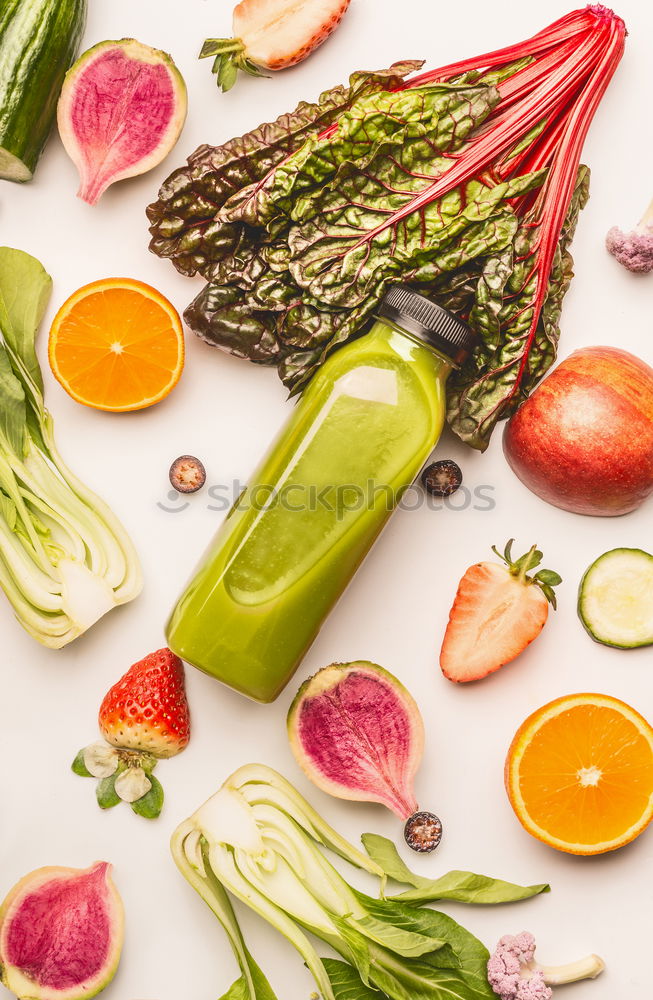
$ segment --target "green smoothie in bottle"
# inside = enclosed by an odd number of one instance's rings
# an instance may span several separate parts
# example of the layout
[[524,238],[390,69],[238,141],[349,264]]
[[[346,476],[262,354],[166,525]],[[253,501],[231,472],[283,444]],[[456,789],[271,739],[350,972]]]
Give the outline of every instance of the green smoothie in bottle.
[[461,322],[427,298],[398,284],[387,291],[370,332],[333,353],[312,379],[280,435],[225,520],[173,612],[167,628],[167,643],[181,658],[261,703],[273,701],[291,678],[324,622],[401,498],[402,492],[413,482],[439,438],[445,418],[445,390],[448,374],[466,358],[474,343],[473,333]]

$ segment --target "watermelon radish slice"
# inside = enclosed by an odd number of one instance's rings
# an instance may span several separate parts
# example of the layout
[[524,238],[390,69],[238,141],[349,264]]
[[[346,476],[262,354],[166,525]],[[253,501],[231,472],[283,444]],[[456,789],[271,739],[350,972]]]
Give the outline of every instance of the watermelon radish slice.
[[86,1000],[99,994],[113,978],[119,964],[124,934],[123,905],[110,876],[111,865],[98,862],[86,870],[58,867],[41,868],[24,877],[11,891],[0,908],[0,976],[5,986],[21,1000]]
[[66,75],[57,110],[58,127],[65,149],[79,171],[81,182],[78,196],[91,205],[95,204],[106,189],[116,181],[142,174],[158,165],[176,144],[185,121],[187,110],[187,92],[183,78],[169,55],[132,39],[101,42],[83,54]]
[[321,670],[301,687],[291,707],[288,718],[288,729],[291,747],[299,765],[313,782],[325,792],[342,799],[381,803],[405,821],[419,809],[413,789],[414,779],[422,759],[424,744],[424,726],[417,704],[403,685],[391,674],[374,663],[360,661],[348,664],[335,664]]

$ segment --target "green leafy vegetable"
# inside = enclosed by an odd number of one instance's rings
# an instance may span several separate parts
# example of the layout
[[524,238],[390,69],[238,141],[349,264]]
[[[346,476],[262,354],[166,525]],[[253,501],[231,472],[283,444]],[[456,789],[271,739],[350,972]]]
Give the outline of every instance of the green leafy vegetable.
[[602,6],[570,13],[528,41],[405,80],[415,64],[397,64],[383,73],[354,75],[348,87],[328,92],[317,101],[216,149],[204,145],[162,187],[158,201],[148,208],[153,250],[186,274],[201,273],[209,283],[184,313],[189,324],[205,341],[261,364],[275,365],[293,393],[300,391],[327,354],[362,330],[390,281],[408,282],[468,320],[479,334],[479,348],[450,382],[448,421],[460,439],[483,451],[498,420],[510,414],[547,370],[556,356],[562,300],[573,273],[568,247],[588,191],[588,170],[579,164],[583,141],[602,95],[623,53],[624,22]]
[[533,256],[537,248],[536,230],[529,216],[518,230],[512,242],[501,255],[488,257],[480,276],[469,318],[482,340],[473,358],[450,381],[448,397],[448,422],[459,437],[473,445],[482,447],[499,414],[507,407],[512,410],[525,399],[555,360],[559,336],[559,323],[564,297],[573,277],[573,260],[568,249],[574,234],[579,214],[589,199],[589,169],[580,166],[573,195],[555,254],[546,296],[531,345],[528,333],[534,314],[533,299],[537,290],[536,273],[533,269]]
[[44,406],[42,378],[35,350],[35,337],[51,292],[51,279],[37,260],[21,251],[0,247],[0,583],[23,627],[44,645],[59,649],[84,632],[111,608],[137,597],[142,585],[139,563],[127,535],[110,510],[71,473],[56,450],[52,418]]
[[375,988],[365,986],[356,970],[351,966],[344,962],[337,960],[325,958],[323,962],[330,981],[335,1000],[383,1000],[385,995]]
[[71,766],[72,771],[79,776],[92,777],[91,773],[86,766],[84,758],[84,749],[81,749],[77,754]]
[[[374,899],[352,888],[323,854],[326,847],[349,863],[377,877],[383,894],[386,878],[382,867],[341,838],[280,775],[261,764],[241,768],[188,820],[180,825],[172,838],[172,853],[180,871],[211,907],[226,928],[243,974],[223,1000],[267,1000],[267,992],[257,993],[245,948],[226,894],[226,890],[262,916],[296,947],[313,976],[324,1000],[420,1000],[491,1000],[493,994],[487,982],[486,967],[489,955],[483,944],[448,915],[393,899]],[[310,932],[341,955],[345,962],[322,960],[306,932]],[[402,874],[381,839],[371,842],[371,850],[378,846],[392,877]]]
[[189,842],[187,824],[183,824],[173,834],[171,845],[173,856],[182,874],[205,901],[221,923],[228,937],[242,974],[219,1000],[278,1000],[267,980],[247,949],[230,900],[221,882],[214,876],[208,863],[205,847],[196,836]]
[[523,900],[550,890],[549,884],[538,884],[530,886],[522,886],[470,872],[454,870],[437,879],[429,879],[413,873],[401,859],[394,844],[384,837],[373,834],[364,834],[362,838],[366,851],[372,859],[383,871],[388,878],[400,884],[414,887],[391,898],[408,903],[420,904],[445,899],[472,904],[499,904]]
[[122,801],[115,789],[115,781],[118,774],[113,774],[99,781],[96,790],[96,798],[101,809],[109,809],[114,807]]
[[146,818],[156,818],[160,815],[164,801],[164,792],[161,784],[155,776],[150,772],[148,776],[151,783],[151,787],[147,793],[139,799],[131,803],[131,808],[136,814]]
[[501,558],[506,565],[511,575],[525,584],[533,584],[539,587],[553,607],[557,609],[557,599],[553,588],[563,582],[562,578],[557,572],[546,569],[540,570],[532,576],[526,575],[533,569],[539,566],[543,558],[543,553],[534,544],[529,551],[519,558],[514,560],[512,556],[512,547],[515,539],[510,539],[506,545],[502,554],[496,547],[492,546],[493,551]]

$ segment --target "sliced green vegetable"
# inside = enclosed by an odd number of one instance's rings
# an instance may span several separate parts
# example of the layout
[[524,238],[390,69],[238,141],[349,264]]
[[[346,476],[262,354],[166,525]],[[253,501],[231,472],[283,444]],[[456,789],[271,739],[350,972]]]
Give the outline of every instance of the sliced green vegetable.
[[587,632],[599,643],[620,648],[635,648],[653,644],[653,555],[640,549],[630,548],[616,548],[601,555],[588,569],[582,578],[579,590],[578,613]]
[[171,850],[176,864],[186,879],[205,901],[222,925],[228,937],[242,974],[219,1000],[278,1000],[267,980],[247,949],[231,903],[225,889],[212,873],[206,854],[206,845],[202,844],[199,836],[195,835],[188,822],[178,827],[171,840]]
[[[241,936],[226,900],[225,889],[264,918],[295,946],[313,975],[323,1000],[441,1000],[490,1000],[493,996],[485,974],[489,953],[473,935],[447,915],[392,899],[374,899],[352,888],[326,857],[322,848],[334,849],[346,861],[378,877],[382,893],[386,882],[382,868],[337,835],[282,776],[262,765],[250,765],[234,773],[218,792],[177,829],[172,840],[172,854],[181,872],[211,907],[226,928],[244,975],[226,996],[231,1000],[255,997]],[[340,954],[345,963],[322,960],[306,932],[310,932]]]
[[112,608],[135,598],[143,585],[139,563],[128,536],[108,507],[78,480],[61,459],[55,444],[52,418],[44,406],[42,378],[35,352],[35,337],[51,292],[51,279],[36,259],[18,250],[0,246],[0,583],[24,628],[42,644],[59,649],[83,633]]
[[413,873],[400,857],[395,846],[390,840],[376,834],[364,834],[362,838],[366,850],[374,862],[381,867],[388,878],[400,884],[409,885],[413,888],[391,898],[408,903],[422,904],[447,899],[470,904],[489,905],[520,901],[551,890],[548,884],[523,886],[466,871],[451,871],[437,879],[429,879]]
[[87,0],[3,0],[0,10],[0,178],[21,182],[30,180],[55,119],[57,102],[66,72],[75,59],[85,24]]

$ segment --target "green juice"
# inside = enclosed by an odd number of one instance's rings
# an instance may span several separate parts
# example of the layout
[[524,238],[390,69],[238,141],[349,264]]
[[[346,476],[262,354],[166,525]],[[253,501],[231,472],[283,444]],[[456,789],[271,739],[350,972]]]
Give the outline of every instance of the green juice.
[[443,355],[390,323],[378,321],[367,335],[339,350],[327,360],[304,393],[279,438],[228,515],[169,620],[167,638],[170,648],[185,660],[253,699],[263,702],[274,700],[294,673],[327,616],[379,534],[406,487],[412,483],[441,433],[445,412],[445,385],[452,363]]

